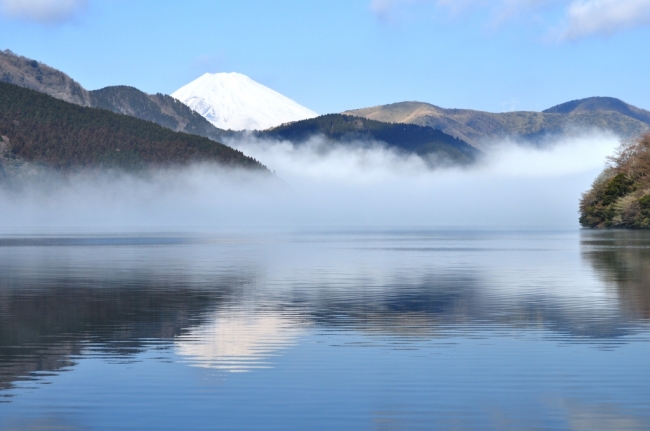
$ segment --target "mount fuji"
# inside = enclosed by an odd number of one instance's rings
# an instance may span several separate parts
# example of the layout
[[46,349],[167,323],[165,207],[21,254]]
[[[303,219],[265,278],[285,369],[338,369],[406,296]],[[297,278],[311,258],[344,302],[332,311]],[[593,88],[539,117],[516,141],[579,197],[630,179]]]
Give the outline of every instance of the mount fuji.
[[286,123],[317,117],[318,114],[275,91],[256,82],[243,74],[235,73],[219,73],[213,74],[207,73],[176,91],[171,95],[200,114],[218,128],[236,130],[263,130]]

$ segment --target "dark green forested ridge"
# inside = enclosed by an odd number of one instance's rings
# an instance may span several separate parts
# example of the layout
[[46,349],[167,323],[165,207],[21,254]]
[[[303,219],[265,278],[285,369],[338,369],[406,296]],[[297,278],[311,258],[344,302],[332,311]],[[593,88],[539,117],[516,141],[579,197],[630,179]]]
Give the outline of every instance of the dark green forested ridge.
[[287,140],[296,143],[302,143],[314,136],[322,136],[339,142],[366,141],[378,141],[383,142],[392,147],[423,156],[439,156],[453,162],[467,163],[473,161],[479,153],[476,149],[460,139],[448,135],[437,129],[410,124],[382,122],[354,116],[339,114],[330,114],[295,122],[257,133],[260,138]]
[[614,227],[645,229],[650,228],[650,132],[636,139],[623,141],[614,156],[610,158],[608,166],[594,182],[591,189],[584,193],[580,202],[580,222],[582,226],[591,228]]
[[219,129],[192,109],[170,96],[161,94],[147,94],[135,88],[127,86],[112,86],[92,91],[88,91],[66,74],[37,61],[7,51],[0,51],[0,81],[31,89],[80,106],[99,108],[153,122],[173,130],[204,136],[219,142],[233,134],[232,132]]
[[47,95],[11,84],[0,83],[0,134],[3,138],[0,147],[6,157],[13,157],[60,169],[80,167],[115,167],[131,169],[157,165],[168,165],[207,161],[238,167],[265,169],[260,163],[238,151],[207,138],[169,130],[154,123],[100,109],[83,107],[56,99]]

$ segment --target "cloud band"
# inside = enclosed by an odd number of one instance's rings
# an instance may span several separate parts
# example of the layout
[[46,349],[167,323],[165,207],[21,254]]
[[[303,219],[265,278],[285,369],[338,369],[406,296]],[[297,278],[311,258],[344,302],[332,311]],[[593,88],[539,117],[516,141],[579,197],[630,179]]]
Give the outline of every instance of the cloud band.
[[650,25],[650,0],[490,0],[371,0],[370,9],[381,19],[385,19],[415,4],[432,4],[437,8],[446,10],[452,13],[458,13],[464,11],[479,10],[491,14],[493,23],[500,24],[515,16],[526,14],[539,14],[548,11],[550,16],[557,16],[558,12],[563,16],[553,27],[548,29],[550,35],[555,39],[561,41],[574,40],[596,35],[610,35],[630,28]]
[[87,6],[87,0],[0,0],[0,10],[4,16],[15,19],[19,19],[29,21],[45,24],[55,24],[68,21],[74,17]]

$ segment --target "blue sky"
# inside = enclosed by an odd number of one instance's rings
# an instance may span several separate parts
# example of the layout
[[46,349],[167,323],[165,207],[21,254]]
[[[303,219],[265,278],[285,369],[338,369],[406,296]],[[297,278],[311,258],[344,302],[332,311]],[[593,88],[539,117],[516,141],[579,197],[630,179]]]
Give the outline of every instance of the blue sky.
[[237,71],[245,74],[320,113],[333,112],[407,100],[418,100],[450,108],[468,108],[492,111],[541,110],[561,102],[595,95],[616,97],[650,110],[650,0],[255,0],[219,1],[115,0],[0,0],[0,47],[43,62],[67,73],[88,89],[120,84],[134,86],[150,93],[170,93],[204,73]]

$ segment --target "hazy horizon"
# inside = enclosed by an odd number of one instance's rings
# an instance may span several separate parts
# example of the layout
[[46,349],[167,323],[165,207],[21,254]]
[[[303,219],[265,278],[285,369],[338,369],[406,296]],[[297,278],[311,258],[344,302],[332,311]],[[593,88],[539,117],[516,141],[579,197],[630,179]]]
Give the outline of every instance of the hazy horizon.
[[61,175],[43,171],[22,183],[20,192],[3,190],[0,194],[0,203],[4,209],[0,217],[4,229],[34,230],[53,228],[70,228],[106,230],[125,228],[152,230],[169,228],[184,230],[275,230],[348,227],[438,228],[447,227],[482,228],[577,228],[577,205],[580,195],[588,189],[620,141],[611,134],[586,132],[580,136],[554,138],[543,146],[520,145],[512,141],[497,142],[473,165],[464,167],[441,165],[431,170],[419,156],[403,154],[378,144],[341,145],[315,138],[303,145],[247,138],[226,143],[259,161],[276,173],[277,178],[206,164],[134,173],[91,171]]

